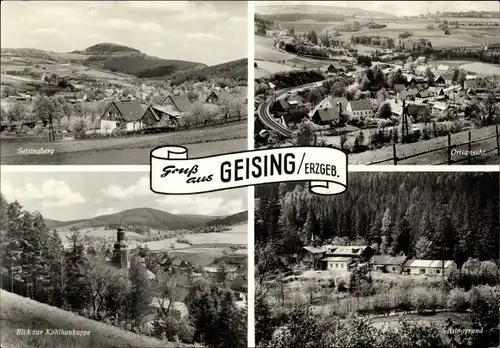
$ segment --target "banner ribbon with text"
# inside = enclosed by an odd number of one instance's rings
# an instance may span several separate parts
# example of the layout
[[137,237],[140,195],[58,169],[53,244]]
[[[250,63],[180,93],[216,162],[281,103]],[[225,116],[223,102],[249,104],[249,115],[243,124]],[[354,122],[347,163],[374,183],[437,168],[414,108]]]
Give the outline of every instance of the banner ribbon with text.
[[335,148],[310,146],[300,147],[288,147],[254,150],[189,159],[187,148],[180,146],[164,146],[151,150],[151,190],[156,193],[163,194],[181,195],[203,193],[263,184],[296,181],[308,181],[310,191],[316,194],[325,195],[334,195],[344,192],[347,188],[347,154]]

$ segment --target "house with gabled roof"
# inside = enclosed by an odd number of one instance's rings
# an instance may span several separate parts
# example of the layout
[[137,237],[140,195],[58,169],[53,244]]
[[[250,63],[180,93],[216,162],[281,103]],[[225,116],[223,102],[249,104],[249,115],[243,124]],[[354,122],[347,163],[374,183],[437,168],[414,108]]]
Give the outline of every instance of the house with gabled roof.
[[431,99],[431,95],[428,90],[421,90],[423,91],[419,91],[415,96],[415,100],[418,102],[423,102],[427,101]]
[[375,271],[379,271],[387,273],[402,273],[404,265],[407,259],[407,256],[395,256],[395,257],[383,255],[373,255],[369,261],[369,265],[371,270]]
[[189,100],[186,95],[173,95],[171,94],[164,99],[160,106],[163,106],[168,114],[175,117],[179,117],[184,115],[189,111],[192,104]]
[[338,112],[337,108],[331,107],[322,107],[324,108],[320,108],[316,109],[311,118],[314,123],[321,125],[328,125],[333,123],[339,119],[340,117],[339,110]]
[[373,107],[372,102],[368,99],[362,99],[358,100],[348,102],[347,111],[350,112],[353,116],[368,117],[372,117],[373,115]]
[[325,254],[327,250],[325,246],[316,247],[314,246],[304,246],[298,253],[298,262],[304,266],[309,267],[317,270],[320,266],[320,261]]
[[347,246],[331,245],[327,245],[326,250],[325,257],[350,257],[357,261],[363,262],[367,262],[373,255],[374,251],[371,247],[367,246]]
[[216,104],[223,98],[227,97],[229,94],[228,92],[224,91],[212,91],[205,99],[205,103]]
[[109,104],[104,111],[100,119],[100,129],[107,132],[111,132],[115,129],[120,129],[130,131],[142,129],[141,119],[144,114],[147,107],[143,105],[137,100],[130,100],[126,101],[114,101]]
[[174,116],[169,114],[170,110],[165,106],[153,105],[148,106],[141,119],[142,124],[144,128],[147,128],[164,126],[179,127],[179,120],[180,116]]

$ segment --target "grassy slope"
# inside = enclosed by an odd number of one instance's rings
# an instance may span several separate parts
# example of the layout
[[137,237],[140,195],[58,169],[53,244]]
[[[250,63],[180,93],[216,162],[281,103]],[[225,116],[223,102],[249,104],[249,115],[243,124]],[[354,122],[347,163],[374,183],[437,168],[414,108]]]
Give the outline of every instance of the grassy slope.
[[216,142],[222,140],[246,138],[247,134],[247,120],[239,122],[228,124],[222,126],[160,134],[130,137],[124,138],[106,138],[60,142],[48,143],[45,137],[37,141],[20,142],[15,139],[2,139],[1,145],[2,149],[1,158],[7,158],[11,156],[17,157],[17,152],[20,147],[25,148],[39,148],[41,147],[54,149],[58,153],[72,153],[82,151],[96,151],[119,150],[138,148],[148,148],[151,150],[155,147],[168,144],[175,145],[184,145],[196,143]]
[[[2,347],[11,348],[67,348],[71,347],[92,348],[98,347],[103,348],[114,348],[135,347],[139,348],[150,347],[178,347],[183,345],[167,343],[148,337],[139,335],[102,323],[84,318],[69,312],[16,295],[0,289],[1,305],[1,310],[0,314],[2,333],[0,337]],[[24,329],[39,330],[52,329],[86,330],[90,331],[90,336],[83,337],[58,335],[46,336],[34,336],[16,335],[16,329]]]
[[[400,144],[396,146],[397,157],[408,156],[425,151],[442,147],[447,145],[447,137],[441,137],[428,140],[419,141],[418,143]],[[367,151],[362,153],[348,155],[350,165],[364,164],[393,158],[393,153],[392,146],[387,146],[383,148],[371,151]],[[443,162],[447,160],[447,149],[441,150],[398,162],[398,164],[407,165],[416,164],[435,165]],[[495,126],[472,130],[472,140],[481,139],[495,135]],[[495,137],[485,141],[472,144],[472,150],[489,150],[496,147]],[[483,164],[485,163],[498,164],[498,159],[495,152],[489,152],[484,158],[480,157],[473,159],[474,164]],[[454,144],[468,142],[468,131],[451,135],[451,143]],[[457,160],[465,156],[454,155],[451,160]],[[467,151],[467,144],[456,149]],[[392,165],[393,161],[388,161],[380,164],[383,165]],[[467,164],[467,161],[462,161],[457,164]]]

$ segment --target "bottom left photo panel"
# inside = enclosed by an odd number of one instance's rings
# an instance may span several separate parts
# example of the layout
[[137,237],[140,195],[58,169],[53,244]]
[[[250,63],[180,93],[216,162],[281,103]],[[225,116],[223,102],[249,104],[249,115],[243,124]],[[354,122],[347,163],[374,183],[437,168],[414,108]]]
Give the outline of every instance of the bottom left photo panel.
[[246,188],[192,195],[175,196],[155,194],[150,189],[149,172],[12,172],[2,170],[1,181],[1,330],[0,347],[138,347],[247,347],[248,241],[248,201]]

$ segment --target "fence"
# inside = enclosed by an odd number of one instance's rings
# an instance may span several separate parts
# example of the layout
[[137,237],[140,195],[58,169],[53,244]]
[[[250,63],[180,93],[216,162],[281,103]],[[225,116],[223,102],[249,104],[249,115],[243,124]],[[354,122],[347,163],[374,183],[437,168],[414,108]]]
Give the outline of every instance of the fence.
[[[497,150],[497,155],[500,156],[499,131],[499,126],[495,125],[495,135],[480,139],[472,140],[472,135],[470,130],[468,133],[468,141],[460,143],[452,144],[451,138],[451,134],[448,134],[448,141],[447,145],[434,149],[421,152],[407,156],[399,157],[397,155],[396,143],[393,143],[393,154],[392,158],[377,161],[369,163],[368,165],[378,164],[391,161],[395,166],[401,161],[439,151],[447,149],[447,160],[434,165],[452,164],[467,161],[469,165],[472,159]],[[478,154],[472,154],[472,144],[482,142],[496,137],[496,147],[485,151],[482,151]],[[454,160],[452,158],[452,150],[464,145],[468,145],[467,156]]]

